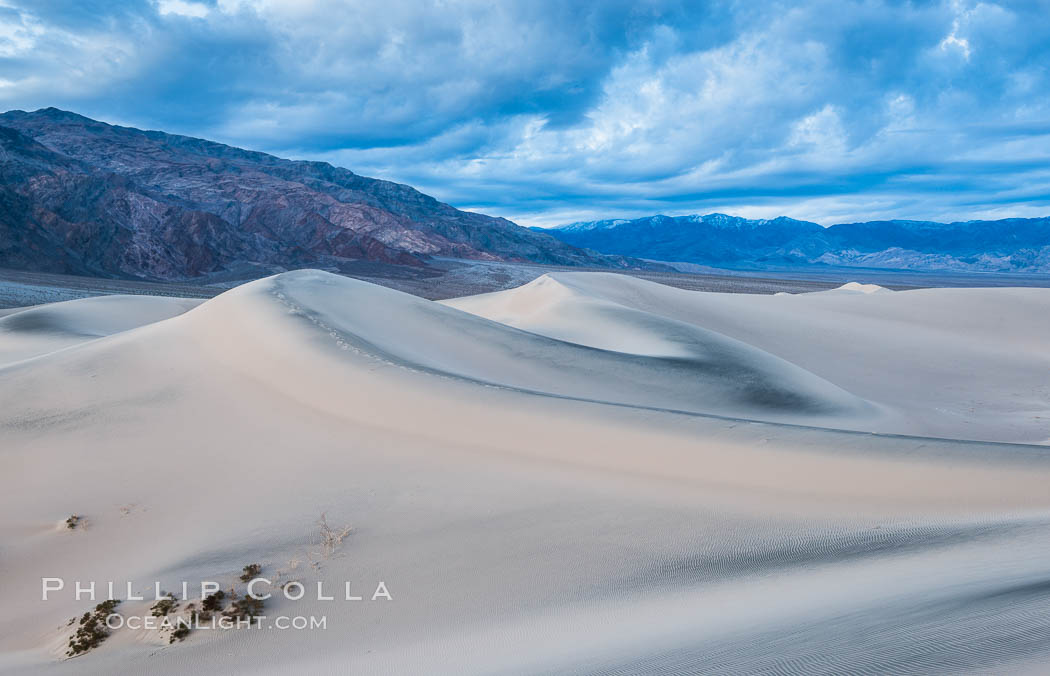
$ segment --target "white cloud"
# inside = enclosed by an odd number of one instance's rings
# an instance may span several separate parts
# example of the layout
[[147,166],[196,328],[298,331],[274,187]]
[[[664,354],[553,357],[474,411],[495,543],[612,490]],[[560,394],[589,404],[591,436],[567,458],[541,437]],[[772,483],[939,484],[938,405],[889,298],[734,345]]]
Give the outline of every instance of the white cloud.
[[[11,12],[0,15],[0,58],[6,58],[18,56],[30,52],[36,44],[39,37],[46,32],[46,27],[31,16]],[[0,7],[5,7],[1,3]]]
[[206,17],[209,13],[209,8],[205,5],[200,3],[183,0],[159,0],[156,2],[158,13],[162,15],[174,15],[195,18],[201,18]]
[[847,150],[847,139],[845,131],[835,107],[829,104],[824,106],[821,110],[800,120],[794,124],[788,142],[789,146],[819,153],[829,160],[835,160]]
[[948,51],[952,49],[958,49],[966,61],[970,61],[971,49],[968,39],[958,36],[959,27],[959,23],[957,19],[953,24],[951,32],[940,42],[939,47],[942,51]]

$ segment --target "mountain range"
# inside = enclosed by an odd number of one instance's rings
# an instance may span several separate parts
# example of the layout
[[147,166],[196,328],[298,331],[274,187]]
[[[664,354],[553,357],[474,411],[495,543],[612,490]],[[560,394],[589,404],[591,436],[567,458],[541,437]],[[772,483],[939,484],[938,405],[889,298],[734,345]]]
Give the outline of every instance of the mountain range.
[[784,217],[758,221],[719,214],[580,222],[546,230],[523,228],[505,219],[459,210],[403,184],[365,177],[323,162],[293,161],[195,138],[112,125],[51,107],[33,112],[11,111],[0,115],[0,267],[103,277],[174,281],[198,278],[252,277],[305,266],[348,272],[364,264],[424,270],[438,257],[610,268],[663,267],[646,261],[684,262],[728,268],[761,269],[837,266],[921,270],[1050,272],[1050,218],[945,223],[894,220],[824,226]]
[[606,220],[575,223],[545,230],[564,242],[601,253],[741,269],[795,268],[805,266],[842,266],[892,269],[991,272],[1050,272],[1050,218],[1014,219],[944,223],[925,221],[895,220],[837,224],[826,228],[818,224],[784,217],[756,220],[716,214],[671,217],[660,215],[629,220]]
[[500,218],[458,210],[408,186],[361,176],[323,162],[293,161],[195,138],[111,125],[49,107],[35,112],[11,111],[0,115],[0,267],[116,278],[179,280],[226,274],[252,276],[307,266],[338,270],[362,261],[420,268],[439,257],[601,267],[628,267],[644,263],[588,252]]

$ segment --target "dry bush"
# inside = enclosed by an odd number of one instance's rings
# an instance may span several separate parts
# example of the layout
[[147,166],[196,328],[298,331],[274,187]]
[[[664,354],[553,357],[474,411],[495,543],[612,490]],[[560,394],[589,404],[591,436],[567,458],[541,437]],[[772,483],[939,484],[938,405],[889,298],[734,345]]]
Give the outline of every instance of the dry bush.
[[69,638],[67,656],[73,657],[95,648],[109,636],[109,631],[105,623],[106,618],[113,613],[120,600],[108,600],[97,604],[93,612],[85,612],[80,619],[80,625],[74,635]]
[[246,595],[245,597],[234,600],[230,607],[223,613],[225,617],[235,620],[257,621],[256,618],[261,615],[264,607],[264,600],[255,598]]
[[325,558],[330,557],[352,530],[352,526],[346,526],[338,530],[333,530],[327,522],[326,513],[322,513],[318,523],[320,528],[321,540],[322,547]]
[[245,583],[249,582],[258,576],[261,571],[261,564],[253,563],[243,567],[243,571],[239,579]]
[[173,629],[169,639],[169,644],[172,644],[176,641],[182,641],[189,635],[191,630],[189,626],[185,624],[180,624],[175,628]]
[[151,607],[151,615],[155,617],[162,617],[166,616],[177,608],[178,604],[175,596],[164,591],[161,598]]

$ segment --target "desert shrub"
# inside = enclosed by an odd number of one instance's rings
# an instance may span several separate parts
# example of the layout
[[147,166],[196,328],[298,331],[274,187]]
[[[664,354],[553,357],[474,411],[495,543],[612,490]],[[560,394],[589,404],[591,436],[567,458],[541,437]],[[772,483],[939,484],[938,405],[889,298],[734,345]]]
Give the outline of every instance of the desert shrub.
[[93,611],[84,613],[80,620],[80,625],[74,635],[70,637],[67,655],[71,657],[81,654],[98,646],[110,635],[105,623],[106,618],[111,614],[121,601],[115,600],[107,600],[97,605]]
[[121,601],[115,599],[111,599],[98,604],[95,609],[95,612],[107,616],[112,613]]
[[256,616],[260,615],[264,606],[264,600],[246,596],[245,597],[234,600],[230,607],[224,614],[224,616],[233,620],[247,620],[250,622]]
[[322,513],[318,523],[320,528],[321,542],[324,557],[327,558],[332,555],[342,542],[352,530],[351,526],[347,526],[337,529],[331,528],[327,522],[326,513]]
[[165,592],[161,595],[163,596],[151,607],[151,614],[155,617],[161,617],[166,616],[176,608],[178,603],[174,596]]
[[214,613],[222,610],[226,596],[224,591],[221,590],[209,595],[202,600],[200,613],[196,613],[196,617],[203,621],[209,621]]
[[76,529],[80,524],[82,517],[78,515],[74,514],[69,517],[65,522],[67,528],[71,530]]
[[176,640],[181,641],[185,639],[185,637],[189,635],[190,631],[190,627],[186,624],[179,624],[172,632],[169,638],[169,644],[173,644]]
[[220,590],[211,594],[204,598],[201,605],[203,611],[214,611],[221,610],[226,595],[224,591]]
[[258,576],[261,571],[261,567],[260,564],[255,563],[244,566],[242,575],[239,577],[240,581],[247,583]]

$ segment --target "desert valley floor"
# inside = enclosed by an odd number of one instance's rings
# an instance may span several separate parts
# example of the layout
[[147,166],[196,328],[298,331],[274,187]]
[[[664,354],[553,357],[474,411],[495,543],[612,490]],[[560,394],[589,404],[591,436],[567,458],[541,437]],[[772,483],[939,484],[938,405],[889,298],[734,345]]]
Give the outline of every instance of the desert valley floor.
[[[209,299],[112,294],[0,311],[0,674],[639,674],[1047,673],[1050,658],[1050,288],[932,288],[894,291],[860,283],[812,293],[732,294],[679,289],[619,274],[555,271],[516,288],[437,302],[330,273],[304,270],[253,281]],[[153,580],[174,591],[182,581],[216,580],[229,589],[245,565],[258,562],[275,585],[299,581],[310,591],[301,601],[274,594],[265,614],[327,617],[325,630],[198,629],[173,644],[163,630],[119,628],[96,648],[69,660],[65,653],[75,619],[95,605],[67,590],[41,601],[41,578],[128,583],[147,600],[123,600],[120,613],[150,615]],[[362,601],[342,599],[347,580]],[[370,600],[380,581],[391,597]],[[318,581],[336,600],[317,600]],[[337,535],[322,537],[321,516]]]

